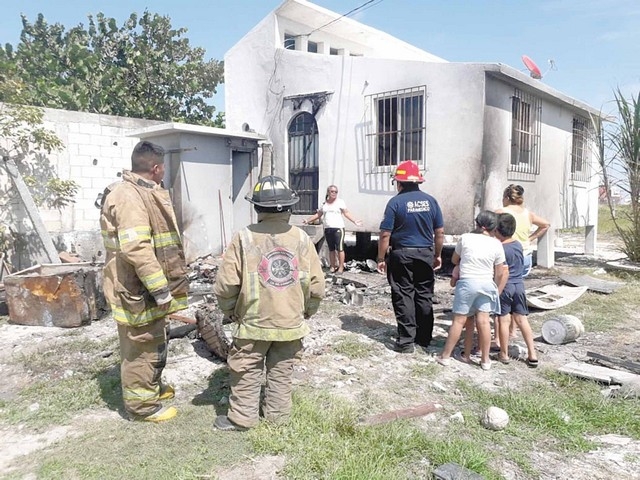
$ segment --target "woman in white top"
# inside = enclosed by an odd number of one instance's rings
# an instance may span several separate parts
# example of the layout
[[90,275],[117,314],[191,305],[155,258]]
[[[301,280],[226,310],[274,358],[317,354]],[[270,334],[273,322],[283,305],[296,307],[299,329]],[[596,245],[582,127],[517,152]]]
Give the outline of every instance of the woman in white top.
[[361,226],[362,222],[353,218],[347,208],[344,200],[338,198],[338,188],[334,185],[330,185],[327,189],[325,200],[315,215],[303,221],[304,224],[312,223],[318,219],[322,219],[324,228],[324,232],[330,254],[330,271],[340,274],[344,271],[344,265],[345,259],[344,246],[345,226],[343,216],[356,225]]

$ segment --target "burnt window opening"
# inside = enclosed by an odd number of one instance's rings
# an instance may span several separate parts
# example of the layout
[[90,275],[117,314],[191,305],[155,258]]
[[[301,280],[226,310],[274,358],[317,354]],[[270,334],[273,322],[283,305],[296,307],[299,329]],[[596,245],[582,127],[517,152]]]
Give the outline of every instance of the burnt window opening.
[[289,140],[288,150],[289,164],[289,178],[291,186],[297,193],[301,200],[293,208],[293,214],[312,214],[316,212],[318,207],[318,189],[319,185],[318,164],[318,126],[313,114],[306,112],[301,112],[293,118],[288,128]]
[[372,105],[374,131],[371,135],[374,141],[373,150],[375,155],[374,166],[379,167],[394,166],[406,160],[412,160],[424,168],[425,160],[426,122],[426,86],[422,86],[370,95]]
[[307,51],[311,53],[318,53],[318,44],[315,42],[313,42],[309,41],[307,45]]
[[590,163],[589,146],[590,131],[588,126],[588,122],[584,118],[574,117],[573,120],[572,139],[571,162],[571,180],[587,182],[590,180],[590,173],[591,167]]
[[296,48],[296,37],[295,35],[287,34],[285,32],[284,39],[284,48],[290,50],[295,50]]
[[339,55],[339,50],[336,48],[330,48],[330,55]]
[[516,89],[512,101],[512,114],[510,171],[534,174],[540,174],[540,149],[541,115],[541,101],[535,97],[524,93]]

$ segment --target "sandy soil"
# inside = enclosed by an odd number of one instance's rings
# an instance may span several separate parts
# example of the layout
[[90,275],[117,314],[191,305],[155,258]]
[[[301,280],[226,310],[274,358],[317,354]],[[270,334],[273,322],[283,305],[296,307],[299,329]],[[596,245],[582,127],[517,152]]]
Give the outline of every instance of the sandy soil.
[[[494,362],[494,368],[485,372],[475,366],[454,362],[453,366],[442,370],[434,381],[409,382],[408,386],[401,388],[398,378],[408,378],[413,368],[433,363],[438,347],[410,355],[400,355],[389,349],[395,332],[395,321],[385,284],[371,274],[362,273],[364,282],[377,285],[365,293],[363,307],[344,304],[344,287],[328,280],[327,312],[310,320],[312,332],[305,340],[305,356],[295,372],[294,382],[298,385],[321,386],[330,393],[355,400],[367,391],[387,392],[390,410],[438,400],[441,394],[452,389],[456,380],[462,377],[484,388],[493,390],[511,388],[536,380],[539,371],[528,369],[519,361],[504,367]],[[589,453],[568,458],[558,454],[542,451],[533,454],[542,479],[636,479],[640,470],[640,442],[611,434],[595,438],[599,448]],[[21,355],[28,355],[61,341],[61,329],[1,324],[0,332],[0,400],[9,401],[35,377],[13,360]],[[210,375],[224,364],[210,355],[201,340],[185,338],[171,340],[169,362],[165,371],[166,380],[177,387],[176,403],[191,401],[194,396],[208,388]],[[567,345],[551,346],[538,341],[541,361],[546,365],[559,366],[570,361],[585,358],[587,351],[600,349],[614,356],[637,356],[640,333],[636,327],[640,312],[632,312],[629,321],[621,326],[620,331],[609,334],[586,332],[575,342]],[[10,471],[12,463],[21,457],[81,431],[90,418],[80,417],[70,425],[57,427],[35,434],[22,428],[0,430],[0,472]],[[615,250],[616,244],[603,243],[600,253],[594,257],[581,256],[581,238],[566,236],[557,267],[558,271],[577,264],[590,266],[596,271],[604,261],[622,256]],[[285,462],[282,457],[259,457],[220,472],[220,478],[251,480],[276,479]],[[448,285],[448,278],[442,277],[437,282],[436,345],[443,345],[450,319],[451,289]],[[355,360],[333,353],[329,346],[344,335],[355,335],[358,341],[369,345],[373,355]],[[113,319],[106,318],[82,328],[82,335],[93,340],[106,339],[115,334]],[[447,420],[454,413],[445,406],[441,411],[415,420],[428,429]],[[506,479],[521,479],[516,468],[505,464],[503,473]],[[102,416],[120,420],[117,412],[106,410]]]

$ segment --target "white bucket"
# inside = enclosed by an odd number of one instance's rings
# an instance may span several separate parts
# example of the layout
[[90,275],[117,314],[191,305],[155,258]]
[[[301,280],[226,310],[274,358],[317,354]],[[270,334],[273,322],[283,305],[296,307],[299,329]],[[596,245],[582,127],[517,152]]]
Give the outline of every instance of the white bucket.
[[553,345],[565,344],[576,340],[584,331],[584,327],[580,319],[572,315],[560,315],[546,321],[542,326],[542,336],[545,341],[546,342]]

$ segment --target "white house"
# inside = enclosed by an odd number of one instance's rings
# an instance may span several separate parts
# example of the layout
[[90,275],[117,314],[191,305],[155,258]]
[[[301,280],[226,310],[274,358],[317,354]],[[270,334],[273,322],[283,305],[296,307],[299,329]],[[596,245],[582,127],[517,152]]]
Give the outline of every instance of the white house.
[[418,162],[427,175],[423,189],[437,197],[443,209],[446,234],[460,234],[470,230],[477,211],[500,207],[503,189],[512,182],[524,186],[527,206],[552,222],[552,229],[538,244],[538,264],[552,267],[555,228],[586,226],[585,252],[595,251],[598,199],[598,182],[593,163],[592,118],[600,118],[599,111],[548,86],[514,68],[501,64],[448,62],[389,35],[304,0],[285,0],[225,54],[225,97],[227,127],[233,130],[249,129],[264,135],[273,145],[271,161],[263,161],[262,174],[274,173],[285,177],[303,198],[294,213],[306,216],[318,207],[329,184],[336,184],[354,215],[365,223],[355,231],[377,232],[386,202],[396,192],[389,179],[396,164],[409,158]]

